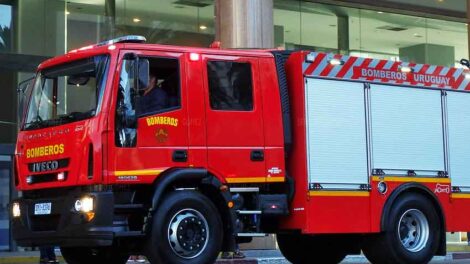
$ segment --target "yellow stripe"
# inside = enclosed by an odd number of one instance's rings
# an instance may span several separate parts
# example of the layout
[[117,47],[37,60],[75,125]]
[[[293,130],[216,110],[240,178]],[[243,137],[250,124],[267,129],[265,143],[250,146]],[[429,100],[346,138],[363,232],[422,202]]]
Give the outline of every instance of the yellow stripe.
[[286,178],[282,177],[234,177],[232,178],[226,178],[227,183],[253,183],[272,182],[284,182]]
[[468,193],[452,193],[451,196],[451,198],[466,198],[466,199],[470,198],[470,194]]
[[151,169],[147,170],[138,170],[120,171],[115,171],[114,174],[116,176],[143,176],[158,175],[162,172],[164,171],[162,170],[154,170]]
[[266,177],[236,177],[232,178],[226,178],[227,183],[257,183],[266,182]]
[[370,196],[370,192],[366,191],[309,191],[309,196],[336,196],[340,197],[345,196],[365,197],[369,197]]
[[267,177],[266,180],[268,182],[283,182],[285,181],[285,177]]
[[383,177],[377,176],[373,176],[372,179],[374,181],[380,181],[382,177],[384,181],[401,182],[409,182],[430,183],[449,183],[451,182],[450,178],[437,178],[429,177],[425,178],[419,177],[401,177],[385,176]]

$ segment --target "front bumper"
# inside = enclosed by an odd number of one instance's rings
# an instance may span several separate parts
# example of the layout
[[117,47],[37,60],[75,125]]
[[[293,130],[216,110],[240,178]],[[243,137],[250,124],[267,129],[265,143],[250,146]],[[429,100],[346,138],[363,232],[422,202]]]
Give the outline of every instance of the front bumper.
[[[48,245],[70,247],[91,246],[108,246],[112,245],[115,232],[120,232],[113,226],[114,206],[114,198],[112,192],[89,192],[85,193],[78,190],[75,190],[62,195],[51,197],[45,197],[30,199],[23,198],[11,201],[20,203],[21,216],[17,218],[11,217],[13,238],[17,242],[19,246],[39,246]],[[75,201],[85,195],[94,196],[94,210],[95,216],[91,221],[87,221],[83,213],[79,213],[74,210]],[[36,203],[51,203],[51,213],[47,215],[34,215],[34,209]]]

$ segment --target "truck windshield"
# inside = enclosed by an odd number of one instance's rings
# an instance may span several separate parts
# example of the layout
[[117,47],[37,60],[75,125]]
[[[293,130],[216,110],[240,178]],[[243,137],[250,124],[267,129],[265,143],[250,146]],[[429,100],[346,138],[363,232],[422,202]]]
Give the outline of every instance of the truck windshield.
[[89,118],[95,115],[99,110],[106,80],[108,66],[109,56],[102,55],[80,60],[46,69],[38,73],[31,93],[28,111],[23,128],[23,130],[30,130],[59,125],[81,120]]

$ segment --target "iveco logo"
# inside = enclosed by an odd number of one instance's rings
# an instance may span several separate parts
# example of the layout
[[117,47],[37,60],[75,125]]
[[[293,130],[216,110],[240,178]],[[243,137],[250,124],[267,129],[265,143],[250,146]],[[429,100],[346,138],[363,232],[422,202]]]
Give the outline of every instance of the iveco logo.
[[32,163],[32,172],[42,172],[56,170],[58,169],[59,165],[58,161],[48,161],[44,162]]

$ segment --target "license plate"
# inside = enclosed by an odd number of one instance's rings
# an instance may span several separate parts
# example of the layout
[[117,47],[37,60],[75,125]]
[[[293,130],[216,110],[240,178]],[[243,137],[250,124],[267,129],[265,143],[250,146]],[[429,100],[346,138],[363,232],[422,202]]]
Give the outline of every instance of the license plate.
[[35,204],[34,216],[35,215],[47,215],[51,214],[51,203],[37,203],[39,204]]

